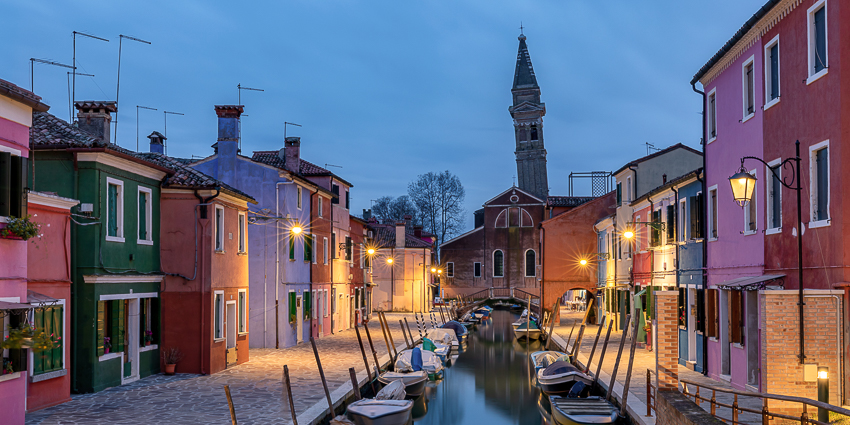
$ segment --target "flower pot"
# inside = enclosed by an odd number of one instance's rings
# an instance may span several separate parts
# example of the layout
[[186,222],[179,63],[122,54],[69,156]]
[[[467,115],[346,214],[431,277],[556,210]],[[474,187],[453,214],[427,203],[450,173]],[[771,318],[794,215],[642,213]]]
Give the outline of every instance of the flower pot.
[[107,346],[105,349],[104,347],[104,354],[109,354],[110,350]]
[[166,364],[165,367],[165,374],[168,375],[174,375],[175,373],[176,364]]
[[146,341],[145,345],[148,346],[152,345],[151,344],[151,343],[150,341]]

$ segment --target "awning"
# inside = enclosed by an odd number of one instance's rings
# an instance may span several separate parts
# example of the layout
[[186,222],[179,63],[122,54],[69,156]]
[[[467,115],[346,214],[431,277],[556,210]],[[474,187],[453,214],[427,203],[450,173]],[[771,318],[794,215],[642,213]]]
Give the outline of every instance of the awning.
[[27,302],[31,304],[54,304],[59,302],[59,300],[55,298],[45,295],[28,289],[27,294]]
[[784,273],[779,275],[766,275],[746,277],[742,277],[725,281],[715,286],[718,288],[728,290],[739,290],[746,291],[768,289],[784,289],[784,282],[777,282],[777,280],[785,277]]
[[18,303],[12,302],[0,301],[0,310],[21,310],[32,309],[34,308],[31,304]]

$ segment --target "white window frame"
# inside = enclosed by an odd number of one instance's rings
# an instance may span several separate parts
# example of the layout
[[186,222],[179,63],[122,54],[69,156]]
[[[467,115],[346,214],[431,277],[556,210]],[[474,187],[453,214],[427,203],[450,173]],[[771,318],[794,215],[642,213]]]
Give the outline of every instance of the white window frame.
[[[237,310],[238,316],[237,321],[238,323],[240,319],[244,325],[244,329],[240,328],[237,322],[237,335],[244,335],[248,334],[248,312],[247,289],[242,289],[238,289],[237,298]],[[244,300],[244,306],[240,304],[239,295],[245,293]]]
[[311,297],[311,319],[315,320],[319,317],[318,316],[317,308],[314,308],[315,300],[316,302],[317,294],[318,290],[312,290]]
[[[481,270],[481,266],[482,268],[481,262],[474,262],[473,267],[473,276],[474,278],[478,278],[482,277]],[[476,276],[475,271],[475,265],[478,265],[478,273]]]
[[365,245],[361,243],[357,246],[359,246],[359,256],[358,254],[359,260],[359,266],[362,270],[364,267],[364,257],[363,253],[365,252],[364,246]]
[[328,263],[329,252],[328,239],[327,237],[323,237],[323,261],[324,265],[327,265]]
[[[214,251],[218,253],[225,253],[225,241],[224,236],[225,220],[224,207],[220,205],[215,205],[213,220],[214,220],[213,226],[214,236]],[[221,227],[219,230],[218,219],[218,211],[221,211]]]
[[627,185],[626,193],[627,191],[626,202],[629,202],[628,203],[632,202],[632,180],[630,176],[626,178],[626,187]]
[[[504,253],[501,249],[497,249],[495,250],[494,250],[491,257],[492,257],[492,277],[497,278],[504,278],[505,273],[504,260]],[[502,254],[502,275],[500,276],[496,276],[495,273],[495,256],[496,252],[501,252]]]
[[221,331],[221,335],[219,336],[216,335],[215,318],[215,310],[213,310],[212,318],[214,322],[212,327],[213,337],[214,342],[219,342],[225,340],[226,331],[224,328],[224,315],[226,311],[225,304],[224,293],[223,289],[214,291],[213,304],[213,309],[217,308],[216,307],[216,297],[221,296],[220,312],[219,317],[219,330]]
[[[749,204],[743,208],[744,225],[742,235],[752,235],[757,233],[759,228],[758,211],[758,185],[756,185],[753,190],[753,193]],[[751,204],[754,205],[756,213],[755,221],[755,225],[756,225],[754,230],[749,230],[748,228],[750,216]],[[749,170],[749,172],[757,181],[757,169],[752,169],[754,170]]]
[[[706,237],[708,241],[716,241],[719,236],[719,229],[715,229],[713,223],[717,223],[719,226],[719,219],[713,215],[716,213],[719,217],[719,205],[712,209],[712,192],[715,193],[714,199],[719,203],[719,194],[717,185],[713,185],[708,189],[706,197],[706,217],[707,221],[706,226]],[[718,236],[711,236],[716,233]],[[711,211],[715,209],[715,212]]]
[[[707,139],[707,144],[712,142],[717,139],[718,130],[717,113],[717,86],[711,89],[706,96],[706,129],[707,133],[705,136]],[[711,134],[711,126],[713,122],[714,128],[714,135]],[[714,98],[713,109],[712,107],[711,98]]]
[[678,206],[679,212],[678,210],[679,218],[678,223],[679,230],[678,228],[679,233],[677,236],[679,242],[684,242],[688,240],[687,237],[688,224],[690,223],[688,215],[687,202],[687,197],[679,198]]
[[[65,320],[66,306],[66,299],[60,299],[56,302],[42,302],[36,303],[36,307],[45,307],[62,306],[62,333],[59,340],[60,342],[67,341],[68,329],[68,320]],[[52,376],[62,370],[67,370],[66,352],[63,344],[62,355],[62,365],[60,370],[49,372],[45,372],[37,376]],[[35,376],[34,373],[34,355],[31,349],[27,354],[28,360],[28,375],[31,377]],[[30,323],[34,324],[34,311],[32,309],[27,313]],[[5,329],[0,331],[0,336],[5,337],[4,332],[8,332]],[[36,382],[53,378],[41,378]],[[64,374],[59,376],[65,376]]]
[[[779,103],[781,96],[781,60],[782,54],[779,45],[779,36],[778,34],[766,44],[764,48],[764,94],[765,104],[763,109],[766,110],[778,103]],[[777,46],[779,50],[779,59],[777,62],[778,67],[777,71],[778,87],[779,93],[775,99],[770,100],[772,80],[771,76],[772,70],[770,60],[770,50],[775,46]]]
[[[809,146],[809,164],[810,192],[809,201],[810,215],[809,228],[816,228],[830,226],[832,217],[831,210],[831,193],[833,184],[830,176],[833,165],[831,163],[831,150],[829,147],[829,140],[828,140]],[[815,155],[824,148],[828,149],[827,154],[827,161],[829,164],[830,172],[827,176],[829,183],[829,187],[827,191],[827,214],[828,218],[824,220],[816,220],[815,212],[818,201],[817,171]]]
[[[742,63],[741,70],[742,74],[742,119],[741,124],[746,122],[755,116],[756,106],[757,102],[756,101],[755,78],[756,74],[754,59],[754,55],[752,55]],[[751,65],[752,67],[753,82],[752,86],[748,87],[746,72],[746,68]],[[747,110],[747,95],[751,90],[753,97],[753,110],[750,114]],[[715,105],[716,107],[716,100]]]
[[324,310],[324,317],[329,317],[330,313],[330,303],[327,289],[323,290],[324,294],[323,296]]
[[238,253],[243,254],[247,254],[247,214],[243,211],[238,211],[238,220],[237,224],[239,228],[238,231]]
[[[145,221],[148,239],[138,239],[138,229],[141,223],[141,217],[137,217],[137,244],[144,245],[153,245],[152,212],[152,200],[153,198],[151,189],[146,187],[138,186],[138,194],[145,193],[147,198],[145,216]],[[138,196],[137,198],[137,212],[139,205]]]
[[318,217],[321,218],[323,217],[323,195],[322,197],[321,195],[317,197],[318,201],[317,205],[318,213]]
[[829,49],[828,42],[829,38],[828,21],[828,10],[825,10],[824,32],[826,37],[825,44],[826,57],[824,69],[816,73],[814,71],[816,47],[814,20],[814,14],[822,8],[827,8],[827,0],[819,0],[812,5],[807,11],[807,32],[808,60],[807,77],[806,84],[808,85],[821,78],[827,74],[829,65]]
[[[637,225],[634,225],[634,227],[632,230],[634,234],[633,238],[634,242],[635,252],[641,253],[641,246],[639,234],[639,230]],[[628,259],[632,258],[631,253],[631,241],[627,240],[627,244],[629,247],[629,254]],[[636,215],[634,222],[637,223],[641,222],[641,215]]]
[[[527,249],[523,254],[523,265],[524,267],[523,272],[523,276],[527,278],[531,277],[532,278],[537,277],[536,274],[537,268],[536,270],[537,255],[536,251],[533,249]],[[534,275],[530,277],[527,273],[528,268],[527,265],[527,255],[528,251],[530,251],[534,252],[535,256],[534,261],[535,259],[534,270]]]
[[781,233],[782,229],[781,223],[782,221],[782,212],[781,208],[782,198],[782,193],[781,186],[778,194],[780,207],[779,213],[780,225],[779,227],[770,227],[773,221],[772,216],[776,213],[773,209],[773,197],[778,195],[772,192],[773,174],[770,168],[777,167],[776,171],[780,180],[782,179],[782,167],[779,167],[782,161],[781,157],[767,163],[765,177],[766,203],[765,211],[766,215],[765,235]]
[[[125,243],[124,232],[124,181],[108,177],[106,177],[107,186],[106,209],[105,219],[106,225],[106,241]],[[118,223],[117,230],[117,236],[108,236],[108,230],[110,225],[109,220],[109,210],[108,193],[110,184],[118,187],[117,196],[117,208],[116,215]]]
[[302,197],[303,191],[302,193],[302,188],[301,186],[297,186],[297,202],[296,202],[298,210],[302,210],[302,204],[303,202]]
[[[446,277],[454,277],[454,262],[447,262],[446,265]],[[451,264],[451,274],[449,270],[449,268],[449,264]]]
[[315,234],[310,234],[311,242],[311,250],[312,264],[317,264],[317,258],[318,256],[316,252],[316,243],[317,239]]

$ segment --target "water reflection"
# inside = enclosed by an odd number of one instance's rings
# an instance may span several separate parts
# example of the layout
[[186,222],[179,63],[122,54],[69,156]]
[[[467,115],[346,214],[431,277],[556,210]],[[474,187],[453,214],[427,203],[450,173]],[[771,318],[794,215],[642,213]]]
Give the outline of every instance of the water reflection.
[[512,424],[543,424],[547,423],[541,415],[541,408],[547,417],[548,399],[540,397],[540,391],[533,383],[533,368],[528,359],[531,352],[542,350],[542,345],[538,340],[530,343],[516,341],[510,324],[520,316],[508,311],[497,310],[492,312],[490,319],[478,325],[477,329],[471,333],[465,346],[451,366],[445,369],[442,381],[428,386],[422,398],[427,398],[427,406],[420,401],[416,405],[423,404],[414,413],[414,423],[419,424],[438,424],[443,425],[477,423],[489,425]]

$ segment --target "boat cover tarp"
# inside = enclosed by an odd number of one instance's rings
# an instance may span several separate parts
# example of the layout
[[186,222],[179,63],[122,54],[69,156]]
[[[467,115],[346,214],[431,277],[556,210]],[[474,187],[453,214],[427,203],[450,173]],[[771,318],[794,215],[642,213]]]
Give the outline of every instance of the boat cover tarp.
[[437,329],[432,329],[427,332],[427,336],[433,341],[447,345],[452,345],[453,342],[458,342],[458,339],[454,330],[449,328],[441,328]]
[[534,320],[530,320],[528,321],[523,323],[519,325],[517,329],[523,330],[526,329],[539,330],[539,328],[537,324]]
[[578,381],[573,384],[568,393],[567,398],[579,398],[588,386],[583,381]]
[[412,351],[411,360],[411,365],[414,372],[421,371],[423,365],[422,352],[419,347],[414,347]]
[[428,351],[436,351],[436,346],[432,340],[428,338],[424,338],[423,345],[422,343],[423,349],[424,349]]
[[[406,410],[411,410],[414,402],[410,400],[384,400],[364,399],[351,403],[347,408],[349,414],[368,418],[372,420],[383,417],[396,414],[400,414]],[[406,419],[409,420],[409,413]]]
[[454,330],[454,331],[457,336],[461,336],[465,335],[468,331],[466,329],[463,325],[456,321],[449,321],[442,325],[441,328],[446,329],[450,329]]
[[394,380],[379,391],[375,396],[375,400],[403,400],[406,395],[404,382],[400,380]]
[[[443,370],[442,362],[436,354],[432,352],[419,350],[422,357],[422,370],[423,370],[429,373],[437,373]],[[412,350],[405,350],[400,352],[395,364],[395,371],[400,372],[410,372],[414,371],[411,358],[412,354]]]
[[557,361],[565,355],[562,352],[550,351],[549,352],[545,352],[539,355],[535,359],[535,366],[542,367],[547,367]]
[[564,361],[556,361],[550,365],[545,368],[542,373],[543,376],[552,376],[570,373],[570,372],[574,372],[581,373],[578,369],[572,365]]

